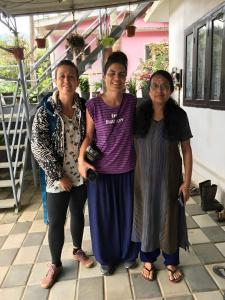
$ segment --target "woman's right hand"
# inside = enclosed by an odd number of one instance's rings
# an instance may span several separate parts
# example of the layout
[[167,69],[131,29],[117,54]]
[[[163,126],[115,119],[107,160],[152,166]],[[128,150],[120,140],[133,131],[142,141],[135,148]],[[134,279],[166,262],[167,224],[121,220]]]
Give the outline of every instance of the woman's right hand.
[[83,178],[87,179],[87,170],[90,169],[94,170],[95,172],[95,170],[94,166],[90,164],[84,160],[78,159],[78,170],[80,174]]
[[73,187],[73,183],[71,179],[66,175],[65,175],[59,180],[59,184],[61,188],[65,191],[69,192],[72,188]]

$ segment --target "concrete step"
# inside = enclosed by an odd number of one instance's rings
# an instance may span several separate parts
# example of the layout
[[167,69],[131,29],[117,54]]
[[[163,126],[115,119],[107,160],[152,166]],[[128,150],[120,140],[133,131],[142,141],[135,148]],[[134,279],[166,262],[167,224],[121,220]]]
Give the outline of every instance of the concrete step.
[[[12,181],[10,180],[0,180],[0,188],[3,187],[12,187]],[[16,179],[15,182],[16,185],[19,184],[19,179]]]
[[[2,150],[6,150],[6,146],[4,145],[2,146],[0,146],[0,152]],[[21,145],[19,145],[19,148],[22,149],[26,146],[23,144]],[[14,145],[14,147],[12,147],[16,150],[18,148],[18,145]],[[11,150],[11,147],[10,148]]]
[[[9,168],[9,162],[1,162],[0,164],[0,168]],[[22,165],[22,161],[18,161],[17,163],[17,167],[20,167]],[[15,162],[12,162],[13,168],[15,166]]]
[[[11,115],[12,114],[7,114],[9,113],[5,114],[4,115],[4,120],[10,119]],[[16,120],[18,117],[18,115],[14,113],[12,117],[12,120]],[[20,113],[19,118],[21,119],[23,115],[23,113]]]
[[15,200],[12,198],[8,198],[10,199],[0,199],[0,209],[3,208],[7,208],[14,207],[15,205]]
[[[9,134],[14,134],[15,132],[15,130],[13,129],[11,130],[10,130]],[[22,131],[21,129],[22,133],[26,133],[27,131],[27,129],[22,129]],[[3,133],[3,130],[0,130],[0,135],[3,135],[4,131]],[[16,131],[18,135],[20,132],[19,130]]]

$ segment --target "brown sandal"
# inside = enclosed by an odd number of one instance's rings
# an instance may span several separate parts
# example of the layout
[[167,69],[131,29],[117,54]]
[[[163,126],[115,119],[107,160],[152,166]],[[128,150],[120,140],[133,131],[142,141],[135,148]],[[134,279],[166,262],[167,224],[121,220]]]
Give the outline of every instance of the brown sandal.
[[[176,283],[180,282],[183,278],[184,277],[183,274],[179,268],[175,267],[173,268],[175,269],[172,269],[168,267],[167,268],[168,272],[172,273],[170,274],[169,275],[169,280],[174,283]],[[178,276],[176,279],[174,276],[176,272],[178,275]],[[170,279],[171,275],[173,278],[174,279]]]
[[155,278],[156,270],[153,265],[150,269],[145,266],[143,266],[143,271],[141,273],[141,277],[142,275],[143,279],[150,281],[153,281]]

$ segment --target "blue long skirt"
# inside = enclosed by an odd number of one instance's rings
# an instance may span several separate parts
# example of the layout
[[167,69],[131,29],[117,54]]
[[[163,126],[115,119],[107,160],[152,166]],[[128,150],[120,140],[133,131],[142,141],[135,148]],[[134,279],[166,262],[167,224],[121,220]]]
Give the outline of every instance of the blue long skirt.
[[138,257],[139,247],[138,243],[131,242],[131,237],[133,214],[133,197],[134,171],[129,172],[120,174],[99,174],[97,180],[88,182],[88,201],[90,225],[93,252],[97,261],[102,265],[114,265],[121,262],[129,262],[133,261]]

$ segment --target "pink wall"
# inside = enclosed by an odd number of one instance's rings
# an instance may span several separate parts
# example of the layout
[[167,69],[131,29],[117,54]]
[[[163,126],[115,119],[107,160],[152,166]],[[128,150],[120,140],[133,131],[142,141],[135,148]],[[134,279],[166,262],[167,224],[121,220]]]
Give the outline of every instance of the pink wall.
[[[150,43],[167,42],[168,40],[168,23],[146,23],[142,18],[138,18],[134,24],[137,29],[136,35],[130,38],[126,36],[126,32],[124,32],[120,40],[120,50],[125,52],[128,57],[128,80],[132,74],[137,68],[140,62],[140,59],[145,59],[145,45]],[[96,73],[101,73],[101,61],[100,59],[94,64],[93,64],[92,68],[85,73],[89,73],[90,80],[91,82],[100,81],[101,75]],[[62,44],[54,51],[54,55],[55,59],[63,52],[65,48],[64,44]],[[93,19],[84,23],[80,28],[84,30],[84,28],[90,25],[93,21]],[[51,39],[52,43],[56,42],[60,36],[51,35]],[[62,27],[66,28],[70,27],[70,25],[65,25]],[[79,27],[77,31],[79,32]]]
[[154,32],[137,32],[135,36],[136,37],[128,37],[124,34],[121,40],[121,50],[127,54],[128,58],[128,79],[136,69],[140,62],[140,59],[144,59],[145,57],[145,45],[151,43],[167,42],[168,40],[168,32],[166,31],[156,31]]

